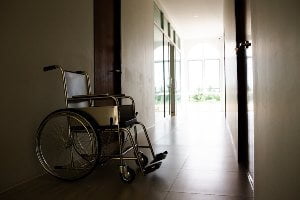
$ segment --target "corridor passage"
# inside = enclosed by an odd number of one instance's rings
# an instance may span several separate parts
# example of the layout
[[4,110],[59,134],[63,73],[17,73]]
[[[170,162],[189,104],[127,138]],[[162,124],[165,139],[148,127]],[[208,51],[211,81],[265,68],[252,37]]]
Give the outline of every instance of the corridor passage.
[[178,117],[163,121],[156,125],[150,132],[154,146],[156,151],[161,151],[168,150],[169,154],[167,158],[160,169],[144,177],[138,174],[135,180],[132,184],[122,184],[118,176],[118,168],[115,161],[111,162],[104,166],[98,168],[89,176],[81,180],[74,182],[63,182],[49,176],[45,175],[8,191],[0,196],[0,199],[50,199],[81,200],[85,199],[110,200],[202,200],[252,200],[253,196],[252,191],[245,172],[238,167],[234,154],[229,135],[225,130],[224,112],[198,112],[193,108],[187,108],[185,113],[181,113]]

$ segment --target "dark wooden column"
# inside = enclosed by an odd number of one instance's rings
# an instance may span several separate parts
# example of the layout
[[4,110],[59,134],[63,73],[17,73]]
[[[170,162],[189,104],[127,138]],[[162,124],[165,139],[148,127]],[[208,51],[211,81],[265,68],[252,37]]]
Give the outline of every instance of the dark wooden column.
[[94,74],[95,93],[104,93],[117,94],[121,93],[121,0],[94,0]]

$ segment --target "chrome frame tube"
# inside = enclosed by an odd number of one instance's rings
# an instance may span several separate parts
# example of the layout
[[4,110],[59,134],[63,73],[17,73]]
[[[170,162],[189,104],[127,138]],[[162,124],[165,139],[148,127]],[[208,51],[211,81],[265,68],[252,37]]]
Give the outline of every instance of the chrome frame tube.
[[138,138],[137,127],[135,126],[133,127],[134,131],[134,135],[135,143],[138,147]]
[[143,130],[149,146],[148,148],[150,148],[151,153],[153,157],[153,160],[155,158],[155,154],[153,148],[148,134],[145,126],[141,122],[137,122],[135,123],[141,126],[142,126]]
[[135,115],[135,103],[134,99],[130,96],[116,96],[117,99],[130,99],[131,101],[132,106],[133,110],[133,114]]
[[65,72],[61,66],[59,65],[56,67],[60,70],[63,82],[64,93],[65,99],[66,108],[68,107],[68,103],[67,90],[67,86],[66,81]]
[[119,129],[118,133],[119,139],[119,155],[120,153],[119,157],[120,161],[120,166],[124,166],[123,151],[123,144],[122,139],[121,132]]
[[126,155],[129,151],[133,150],[133,147],[129,147],[129,148],[124,151],[123,150],[123,155]]
[[[126,160],[138,160],[138,158],[136,157],[124,157],[121,159]],[[110,159],[115,160],[120,160],[120,157],[113,157]]]
[[[89,75],[85,72],[84,74],[86,77],[87,82],[87,86],[88,94],[91,95],[91,86],[90,79]],[[92,106],[93,105],[93,101],[91,99],[89,102],[89,106]]]
[[150,146],[137,146],[140,148],[150,148]]
[[101,95],[97,96],[81,95],[83,96],[79,96],[75,97],[77,96],[71,98],[67,98],[67,102],[79,102],[86,101],[99,100],[112,99],[115,103],[116,106],[119,106],[119,102],[116,97],[110,96],[105,96]]
[[138,156],[138,150],[137,146],[134,141],[134,139],[129,129],[125,128],[121,128],[122,131],[126,132],[129,136],[134,152],[135,156],[138,159],[136,159],[138,163],[138,165],[141,171],[142,175],[146,175],[144,174],[144,170],[143,168],[140,160]]

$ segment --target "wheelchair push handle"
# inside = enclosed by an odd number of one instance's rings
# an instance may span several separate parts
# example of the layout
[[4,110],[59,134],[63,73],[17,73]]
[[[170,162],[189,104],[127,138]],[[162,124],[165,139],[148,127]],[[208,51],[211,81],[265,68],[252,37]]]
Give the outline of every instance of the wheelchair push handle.
[[51,65],[49,66],[45,66],[43,69],[44,72],[50,71],[56,69],[60,67],[57,65]]
[[57,69],[60,69],[64,74],[64,72],[68,72],[84,75],[86,75],[86,72],[84,71],[69,71],[65,70],[59,65],[49,65],[51,66],[47,66],[43,67],[43,71],[45,72]]

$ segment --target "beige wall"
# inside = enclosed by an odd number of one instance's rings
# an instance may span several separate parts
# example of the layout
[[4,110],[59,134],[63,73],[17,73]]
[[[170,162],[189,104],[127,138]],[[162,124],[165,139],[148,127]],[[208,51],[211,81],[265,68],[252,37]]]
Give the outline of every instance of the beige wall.
[[11,0],[9,1],[1,1],[0,6],[0,42],[1,46],[0,51],[0,65],[2,72],[0,73],[1,101],[0,107],[1,111],[1,117],[0,124],[1,128],[0,137],[0,192],[23,181],[30,179],[41,174],[41,168],[34,153],[34,136],[39,124],[45,115],[54,110],[63,107],[63,100],[61,84],[59,81],[57,72],[44,73],[41,67],[51,64],[60,64],[70,66],[79,66],[71,69],[77,69],[86,70],[91,74],[93,71],[93,13],[92,0],[85,1],[81,0],[29,0],[25,1],[19,0]]
[[225,38],[224,36],[225,46],[225,60],[226,92],[226,122],[231,135],[232,141],[234,145],[236,155],[237,157],[238,143],[238,115],[237,92],[237,64],[235,48],[236,46],[236,34],[235,13],[234,0],[224,0],[224,30]]
[[254,93],[255,115],[255,192],[256,200],[269,200],[299,199],[300,177],[300,96],[300,45],[300,24],[299,17],[300,3],[296,0],[253,0],[252,19],[254,62]]
[[122,0],[122,27],[121,31],[122,35],[122,92],[134,97],[136,104],[136,109],[139,113],[138,117],[139,121],[143,122],[147,127],[153,126],[155,122],[154,117],[154,82],[153,51],[154,36],[153,25],[153,0]]

